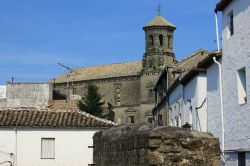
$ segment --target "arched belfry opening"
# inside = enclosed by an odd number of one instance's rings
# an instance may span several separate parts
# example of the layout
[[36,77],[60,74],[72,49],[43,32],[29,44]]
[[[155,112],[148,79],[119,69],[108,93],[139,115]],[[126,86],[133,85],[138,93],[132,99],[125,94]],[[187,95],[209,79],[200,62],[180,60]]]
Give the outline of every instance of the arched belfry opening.
[[160,33],[159,37],[158,41],[159,40],[158,42],[160,47],[163,46],[163,35],[161,34]]
[[173,50],[173,44],[172,46],[173,40],[173,34],[176,28],[173,24],[168,21],[158,13],[156,17],[143,27],[144,32],[145,30],[146,44],[146,52],[144,53],[143,60],[143,64],[144,70],[142,71],[149,72],[153,72],[161,70],[162,67],[166,65],[172,65],[172,63],[174,63],[175,56]]

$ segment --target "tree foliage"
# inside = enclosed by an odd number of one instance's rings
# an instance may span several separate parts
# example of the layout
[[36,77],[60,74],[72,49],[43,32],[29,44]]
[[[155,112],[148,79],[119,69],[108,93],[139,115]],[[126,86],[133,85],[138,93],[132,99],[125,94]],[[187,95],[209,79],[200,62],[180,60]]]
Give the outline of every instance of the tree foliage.
[[113,107],[111,103],[108,103],[108,112],[104,116],[103,111],[104,110],[103,106],[105,102],[102,102],[102,97],[100,93],[99,92],[98,87],[92,84],[88,84],[87,87],[87,92],[85,96],[78,102],[78,108],[82,111],[86,112],[94,116],[106,119],[111,121],[115,121],[114,120],[115,113],[113,111]]
[[102,116],[104,102],[100,101],[102,100],[102,96],[100,94],[98,90],[98,87],[92,84],[88,84],[87,87],[87,94],[83,97],[81,98],[83,99],[78,102],[78,108],[82,111],[86,112],[90,114],[98,117],[102,117],[103,115]]
[[111,121],[114,121],[115,114],[113,110],[113,107],[111,103],[108,103],[108,113],[103,116],[103,118]]

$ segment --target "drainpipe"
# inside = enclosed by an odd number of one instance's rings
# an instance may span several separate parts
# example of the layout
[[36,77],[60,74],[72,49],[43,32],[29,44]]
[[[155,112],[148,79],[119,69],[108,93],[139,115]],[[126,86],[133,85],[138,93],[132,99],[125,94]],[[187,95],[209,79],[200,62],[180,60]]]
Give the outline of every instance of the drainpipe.
[[217,12],[214,12],[215,16],[216,30],[216,38],[217,48],[217,52],[220,52],[220,44],[219,35],[218,22],[218,16]]
[[17,129],[18,128],[14,127],[15,135],[15,157],[14,166],[17,166]]
[[214,62],[218,65],[219,69],[219,74],[220,90],[220,101],[221,117],[221,125],[222,133],[221,137],[222,136],[221,140],[222,144],[221,145],[222,157],[224,164],[225,162],[224,154],[225,148],[225,136],[224,121],[224,114],[223,99],[223,95],[222,80],[222,74],[221,65],[216,59],[216,57],[213,57]]

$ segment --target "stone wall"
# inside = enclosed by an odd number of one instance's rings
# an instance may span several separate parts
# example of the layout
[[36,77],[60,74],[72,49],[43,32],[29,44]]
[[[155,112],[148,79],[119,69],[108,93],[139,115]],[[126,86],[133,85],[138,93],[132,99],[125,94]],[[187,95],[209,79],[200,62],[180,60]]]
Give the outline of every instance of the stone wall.
[[145,123],[140,124],[122,125],[107,130],[96,133],[93,138],[94,140],[94,161],[97,166],[220,166],[220,154],[219,141],[210,134],[184,130],[180,128],[172,127],[156,127],[154,128]]
[[[132,108],[134,111],[135,121],[139,121],[141,119],[140,114],[140,108],[138,108],[140,104],[140,81],[139,76],[134,76],[127,80],[125,78],[127,77],[115,78],[108,78],[100,80],[87,81],[83,81],[76,84],[76,82],[73,87],[73,89],[71,84],[70,83],[71,89],[70,93],[72,94],[74,88],[74,94],[81,95],[79,96],[84,96],[87,92],[86,84],[90,83],[95,85],[99,87],[99,91],[103,98],[103,100],[107,104],[108,102],[112,104],[113,106],[113,110],[115,113],[115,118],[116,122],[122,123],[126,123],[127,122],[128,114],[126,110],[127,110]],[[54,90],[61,93],[62,94],[66,95],[67,93],[66,84],[54,84]],[[115,90],[116,88],[120,88],[120,105],[116,105],[115,98]]]

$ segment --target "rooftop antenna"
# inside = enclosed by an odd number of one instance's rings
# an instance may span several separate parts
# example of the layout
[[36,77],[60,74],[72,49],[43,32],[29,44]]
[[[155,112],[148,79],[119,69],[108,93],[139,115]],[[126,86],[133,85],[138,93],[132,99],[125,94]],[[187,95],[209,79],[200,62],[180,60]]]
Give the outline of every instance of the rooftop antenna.
[[161,15],[161,5],[159,3],[157,10],[158,15]]
[[[58,65],[68,70],[69,72],[67,74],[67,100],[66,98],[67,106],[67,111],[69,108],[69,88],[70,90],[69,83],[69,78],[71,73],[81,74],[79,73],[72,68],[60,63],[57,63]],[[73,80],[72,82],[72,88],[73,86]]]
[[16,78],[12,77],[11,78],[11,83],[14,83],[14,79]]

